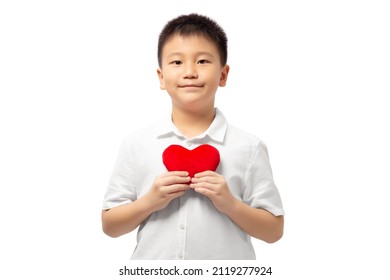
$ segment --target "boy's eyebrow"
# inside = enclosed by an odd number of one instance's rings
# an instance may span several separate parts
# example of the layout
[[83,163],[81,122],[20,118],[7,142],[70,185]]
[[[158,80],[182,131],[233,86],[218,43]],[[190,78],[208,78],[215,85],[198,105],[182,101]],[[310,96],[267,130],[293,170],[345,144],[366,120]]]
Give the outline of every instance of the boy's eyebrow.
[[[208,52],[197,52],[196,55],[198,56],[203,55],[207,55],[213,57],[214,57],[214,55]],[[168,53],[167,57],[175,56],[179,56],[183,54],[182,52],[174,52],[169,54]]]

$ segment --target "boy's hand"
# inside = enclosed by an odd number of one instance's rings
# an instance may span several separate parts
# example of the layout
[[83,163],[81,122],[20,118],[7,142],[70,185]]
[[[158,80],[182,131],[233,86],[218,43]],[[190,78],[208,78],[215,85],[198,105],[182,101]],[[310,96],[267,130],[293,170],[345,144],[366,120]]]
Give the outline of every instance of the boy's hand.
[[173,172],[168,172],[161,175],[156,178],[149,192],[145,195],[150,203],[150,207],[154,210],[152,212],[160,210],[164,208],[168,205],[170,201],[184,194],[186,190],[190,188],[188,183],[189,183],[191,179],[187,171],[171,171]]
[[227,214],[236,201],[235,197],[231,193],[225,180],[223,176],[215,172],[211,171],[206,171],[197,174],[192,178],[190,187],[195,189],[195,191],[208,197],[213,203],[216,208],[221,212]]

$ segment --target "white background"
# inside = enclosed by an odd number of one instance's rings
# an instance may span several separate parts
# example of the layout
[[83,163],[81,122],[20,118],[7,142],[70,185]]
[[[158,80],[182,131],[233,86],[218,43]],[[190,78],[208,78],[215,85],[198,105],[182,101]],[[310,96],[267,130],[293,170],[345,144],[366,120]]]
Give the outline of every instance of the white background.
[[108,238],[101,232],[100,211],[104,194],[120,144],[126,135],[155,121],[170,109],[170,101],[166,93],[160,90],[156,73],[157,64],[156,51],[158,34],[167,20],[184,13],[197,12],[210,16],[220,23],[228,35],[230,74],[226,88],[221,88],[217,96],[217,104],[231,123],[257,135],[267,144],[275,179],[282,196],[286,213],[285,235],[278,243],[269,245],[254,239],[258,265],[271,265],[274,272],[270,279],[348,279],[360,276],[367,279],[389,279],[389,239],[390,137],[389,129],[390,59],[390,10],[385,1],[137,1],[79,1],[0,1],[0,8],[0,246],[2,279],[40,279],[125,279],[118,276],[118,269],[127,264],[135,245],[135,232],[117,239]]

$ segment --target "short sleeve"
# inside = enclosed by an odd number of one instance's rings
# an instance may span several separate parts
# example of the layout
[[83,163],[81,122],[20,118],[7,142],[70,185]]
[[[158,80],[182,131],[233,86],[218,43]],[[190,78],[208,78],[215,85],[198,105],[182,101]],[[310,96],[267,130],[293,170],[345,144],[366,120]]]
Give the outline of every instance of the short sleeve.
[[103,205],[103,211],[114,207],[133,202],[136,198],[136,192],[134,184],[135,179],[134,176],[135,174],[132,162],[134,158],[131,145],[127,139],[125,139],[120,147],[115,166],[110,178],[107,190],[104,198]]
[[252,207],[264,209],[276,216],[284,215],[284,212],[280,195],[278,190],[274,182],[267,149],[266,145],[261,141],[259,140],[254,150],[249,166],[246,178],[246,186],[243,199],[245,203],[246,203]]

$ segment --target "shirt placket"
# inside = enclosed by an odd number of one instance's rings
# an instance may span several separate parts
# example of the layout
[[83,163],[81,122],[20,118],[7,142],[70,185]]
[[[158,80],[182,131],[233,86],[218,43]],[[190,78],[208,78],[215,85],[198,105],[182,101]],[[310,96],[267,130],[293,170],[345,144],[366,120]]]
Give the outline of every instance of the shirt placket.
[[186,241],[187,225],[188,205],[188,199],[189,195],[187,191],[186,194],[180,197],[180,208],[178,226],[177,230],[179,231],[179,248],[177,254],[178,259],[185,259]]
[[[186,242],[188,223],[187,221],[189,205],[189,200],[191,192],[188,189],[184,195],[179,198],[180,203],[179,220],[178,224],[179,238],[179,248],[177,253],[177,257],[180,259],[184,259],[186,254]],[[192,141],[185,140],[184,139],[183,144],[187,149],[192,149],[193,145]]]

